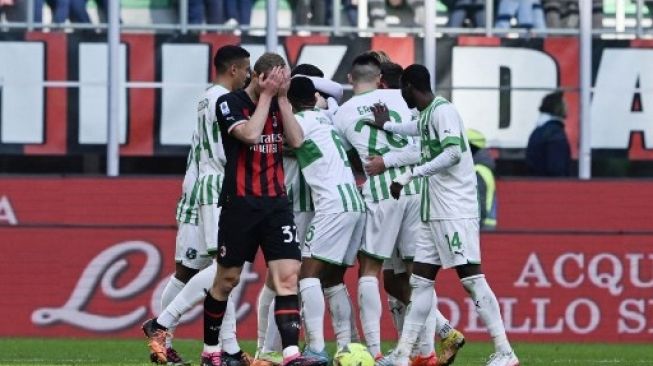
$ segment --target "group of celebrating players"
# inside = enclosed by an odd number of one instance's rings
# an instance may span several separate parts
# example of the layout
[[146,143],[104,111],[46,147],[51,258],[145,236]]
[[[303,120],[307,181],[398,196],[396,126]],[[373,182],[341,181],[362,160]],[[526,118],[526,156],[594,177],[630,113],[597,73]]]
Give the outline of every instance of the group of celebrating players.
[[[343,86],[325,78],[317,67],[306,64],[296,66],[291,72],[282,57],[273,53],[262,54],[251,71],[248,51],[230,44],[219,49],[213,59],[217,77],[198,104],[198,123],[193,134],[182,195],[177,207],[176,271],[163,291],[161,315],[142,324],[153,362],[172,365],[188,365],[172,347],[172,334],[182,315],[204,300],[204,347],[201,357],[201,366],[279,365],[288,366],[326,366],[329,361],[324,338],[324,318],[327,302],[339,350],[359,338],[349,291],[343,281],[346,270],[359,260],[358,303],[364,341],[379,366],[423,366],[450,365],[466,340],[438,310],[434,282],[440,268],[454,268],[496,346],[487,366],[515,366],[520,364],[506,336],[497,300],[480,268],[479,217],[475,172],[462,121],[454,105],[433,93],[427,68],[416,64],[403,69],[381,52],[367,52],[354,59],[349,76],[354,96],[341,105]],[[237,340],[235,306],[229,295],[237,285],[244,263],[253,261],[260,246],[267,264],[267,276],[258,298],[258,350],[252,359],[240,349]],[[384,356],[381,352],[381,326],[382,306],[378,278],[381,272],[399,342],[395,350]],[[354,170],[365,174],[365,183],[358,188]],[[306,345],[302,351],[298,345],[302,323]],[[434,339],[437,334],[441,350],[436,357]]]

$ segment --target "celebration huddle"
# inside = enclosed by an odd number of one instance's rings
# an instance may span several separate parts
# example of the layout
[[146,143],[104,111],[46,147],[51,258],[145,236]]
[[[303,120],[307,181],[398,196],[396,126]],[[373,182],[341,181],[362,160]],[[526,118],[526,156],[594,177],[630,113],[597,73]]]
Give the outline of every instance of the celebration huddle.
[[[314,65],[300,64],[291,69],[280,55],[266,52],[255,62],[244,48],[230,44],[217,50],[213,63],[217,77],[198,102],[198,113],[177,210],[176,267],[162,294],[162,313],[141,326],[147,340],[152,363],[189,366],[188,355],[180,355],[173,346],[174,331],[182,315],[203,301],[203,346],[201,366],[327,366],[430,366],[454,364],[458,352],[464,352],[465,338],[438,309],[436,278],[441,269],[455,269],[461,285],[470,298],[495,347],[487,366],[519,366],[519,361],[506,335],[498,301],[481,267],[479,194],[468,133],[455,106],[432,90],[429,71],[419,63],[402,68],[381,51],[364,52],[353,60],[348,78],[354,94],[345,102],[343,86],[324,77],[324,73]],[[230,298],[246,262],[253,262],[260,248],[267,265],[266,283],[259,291],[257,307],[257,350],[251,357],[239,347],[234,301]],[[381,350],[382,302],[387,298],[398,340],[391,350]],[[324,327],[327,311],[335,334],[336,353],[327,353]],[[347,288],[343,279],[348,270],[357,271],[358,288]]]

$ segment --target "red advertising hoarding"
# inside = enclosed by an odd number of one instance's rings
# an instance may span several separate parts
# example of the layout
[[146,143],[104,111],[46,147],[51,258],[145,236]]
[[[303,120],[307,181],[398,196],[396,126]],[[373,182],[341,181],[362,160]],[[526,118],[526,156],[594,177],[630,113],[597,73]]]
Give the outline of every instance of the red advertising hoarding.
[[[0,336],[79,336],[140,337],[139,324],[159,311],[159,299],[165,283],[173,271],[175,230],[172,215],[179,182],[174,179],[21,179],[0,179],[0,222],[7,225],[0,226],[0,285],[3,295],[0,299]],[[615,219],[599,210],[614,206],[609,199],[596,199],[596,191],[621,193],[619,212],[637,217],[649,214],[651,206],[627,192],[651,192],[651,183],[596,182],[597,188],[582,182],[549,182],[505,181],[498,184],[502,206],[499,216],[500,227],[506,225],[510,230],[482,234],[483,267],[500,303],[510,339],[536,341],[653,342],[653,237],[643,222],[619,232],[615,227],[629,221],[629,216]],[[471,339],[488,339],[481,323],[453,271],[443,271],[436,282],[441,311]],[[246,269],[241,290],[237,295],[240,338],[256,338],[255,304],[258,291],[263,282],[264,264],[259,262]],[[541,222],[561,209],[556,203],[584,202],[584,217],[580,218],[582,232],[568,230],[571,225],[546,228],[534,224],[535,232],[517,223]],[[517,204],[509,197],[520,197],[528,203],[527,191],[555,192],[548,197],[549,204],[521,214],[531,219],[517,221],[515,210],[524,210],[523,203]],[[200,337],[202,330],[198,307],[186,317],[176,333],[182,337]],[[356,290],[355,271],[350,271],[346,280],[354,301]],[[396,337],[392,327],[382,327],[385,340]],[[385,310],[383,324],[392,324]]]

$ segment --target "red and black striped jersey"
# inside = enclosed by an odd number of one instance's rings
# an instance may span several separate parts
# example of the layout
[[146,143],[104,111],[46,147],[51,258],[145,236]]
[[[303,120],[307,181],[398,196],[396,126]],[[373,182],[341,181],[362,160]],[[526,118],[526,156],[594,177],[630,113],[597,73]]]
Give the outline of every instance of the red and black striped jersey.
[[226,159],[225,174],[219,203],[224,203],[228,197],[266,197],[271,198],[286,197],[282,156],[283,134],[283,125],[278,105],[275,100],[271,104],[266,122],[258,143],[254,145],[248,145],[231,135],[231,131],[240,124],[245,123],[254,112],[256,105],[244,90],[239,90],[223,95],[217,100],[216,113],[223,141]]

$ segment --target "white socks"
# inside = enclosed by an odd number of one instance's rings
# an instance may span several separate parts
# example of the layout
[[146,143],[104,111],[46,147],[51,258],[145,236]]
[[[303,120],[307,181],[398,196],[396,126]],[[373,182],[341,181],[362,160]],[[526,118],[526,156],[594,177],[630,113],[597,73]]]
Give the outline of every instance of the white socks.
[[342,283],[338,284],[338,285],[324,289],[324,295],[329,304],[330,313],[333,327],[335,333],[337,345],[337,349],[340,349],[352,342],[352,307],[346,286]]
[[163,311],[157,318],[157,322],[168,329],[176,327],[179,320],[182,315],[194,307],[197,303],[205,298],[205,290],[211,287],[217,271],[217,264],[213,263],[212,265],[206,268],[191,278],[181,291]]
[[[174,276],[174,273],[170,278],[163,291],[161,297],[161,308],[163,312],[166,308],[182,290],[184,288],[185,284]],[[168,328],[170,336],[166,337],[166,347],[171,349],[172,345],[172,335],[176,326],[176,324]]]
[[391,313],[394,325],[398,335],[398,339],[401,335],[403,328],[404,319],[406,311],[406,305],[402,302],[394,297],[388,294],[388,299],[389,309]]
[[236,305],[232,297],[233,296],[229,296],[227,306],[223,320],[220,332],[220,340],[223,351],[230,354],[234,354],[240,351],[240,348],[237,340],[236,333],[236,316],[235,309]]
[[423,356],[427,356],[434,352],[435,352],[434,338],[435,336],[437,324],[437,315],[439,312],[437,308],[437,302],[434,289],[433,294],[431,308],[425,323],[423,327],[419,337],[419,341],[417,347],[417,353]]
[[303,319],[305,326],[305,331],[307,338],[308,347],[313,351],[320,352],[324,350],[324,324],[325,302],[322,292],[321,283],[318,278],[305,278],[299,281],[299,286],[301,297]]
[[266,335],[268,328],[268,323],[269,321],[268,317],[270,308],[273,301],[277,293],[264,284],[259,294],[257,302],[257,350],[261,350],[263,347],[266,339]]
[[161,298],[161,310],[165,309],[174,299],[180,291],[184,288],[185,284],[173,275],[172,275],[165,287],[162,293]]
[[449,336],[449,335],[453,329],[450,324],[448,319],[445,318],[437,308],[436,311],[436,329],[435,329],[438,335],[441,339],[443,339]]
[[358,288],[360,316],[364,335],[367,346],[372,355],[375,356],[381,353],[380,326],[380,321],[382,314],[382,307],[377,278],[370,276],[359,277]]
[[475,303],[477,312],[487,328],[493,340],[497,352],[507,353],[513,351],[508,341],[500,311],[499,305],[495,295],[489,286],[483,274],[465,278],[461,280],[463,286]]
[[274,300],[269,308],[269,311],[267,317],[267,331],[265,335],[264,342],[261,351],[262,353],[273,352],[280,352],[282,348],[281,338],[276,321],[274,311]]
[[418,337],[425,325],[433,307],[434,301],[437,303],[434,287],[434,281],[412,274],[409,281],[412,288],[411,301],[406,313],[402,335],[395,352],[400,361],[406,361],[410,355]]

